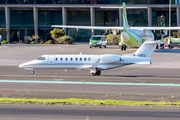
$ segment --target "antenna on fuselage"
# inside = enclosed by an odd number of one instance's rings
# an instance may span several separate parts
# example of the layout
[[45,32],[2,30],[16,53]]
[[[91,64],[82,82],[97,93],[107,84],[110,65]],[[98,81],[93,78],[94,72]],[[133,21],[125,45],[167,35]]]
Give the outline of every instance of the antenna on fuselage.
[[82,55],[82,53],[81,51],[79,55]]

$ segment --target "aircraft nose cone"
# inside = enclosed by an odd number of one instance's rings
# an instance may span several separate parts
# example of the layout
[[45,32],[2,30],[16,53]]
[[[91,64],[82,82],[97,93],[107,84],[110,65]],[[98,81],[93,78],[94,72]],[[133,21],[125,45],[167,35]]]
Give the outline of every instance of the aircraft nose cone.
[[129,36],[126,32],[122,32],[121,37],[121,39],[125,41],[129,41]]
[[23,68],[23,66],[25,65],[21,64],[20,63],[19,68]]
[[27,63],[23,63],[19,65],[19,68],[24,68],[31,65],[30,62],[25,62]]

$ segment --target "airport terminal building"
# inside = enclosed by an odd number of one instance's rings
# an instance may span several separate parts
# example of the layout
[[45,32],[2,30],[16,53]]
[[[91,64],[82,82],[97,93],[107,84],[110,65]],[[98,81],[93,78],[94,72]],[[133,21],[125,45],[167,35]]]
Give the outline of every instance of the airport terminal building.
[[[34,34],[39,35],[39,37],[45,40],[45,41],[51,39],[50,35],[50,31],[53,29],[50,25],[65,25],[88,26],[123,26],[122,17],[122,8],[116,8],[118,7],[122,7],[122,3],[125,2],[127,7],[137,7],[133,8],[127,9],[127,15],[128,21],[130,26],[147,26],[145,27],[152,26],[158,26],[157,16],[158,17],[164,14],[165,18],[165,26],[169,26],[169,0],[0,0],[0,27],[5,27],[11,31],[7,36],[2,38],[12,42],[15,41],[23,40],[25,35],[30,36]],[[71,36],[77,41],[88,41],[92,34],[91,30],[79,29],[80,30],[74,29],[66,29],[66,34]],[[180,26],[180,0],[171,0],[171,26]],[[95,30],[93,34],[101,34],[105,32],[101,30]]]

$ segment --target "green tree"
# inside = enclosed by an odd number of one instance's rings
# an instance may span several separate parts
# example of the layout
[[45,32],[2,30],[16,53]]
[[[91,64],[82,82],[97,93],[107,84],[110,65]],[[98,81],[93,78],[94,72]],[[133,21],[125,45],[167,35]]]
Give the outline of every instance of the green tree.
[[54,30],[50,31],[52,39],[53,38],[56,42],[56,39],[61,37],[65,35],[64,29],[59,29],[55,28]]
[[173,37],[176,38],[178,33],[177,32],[173,32]]
[[180,38],[180,32],[178,32],[177,35],[178,38]]

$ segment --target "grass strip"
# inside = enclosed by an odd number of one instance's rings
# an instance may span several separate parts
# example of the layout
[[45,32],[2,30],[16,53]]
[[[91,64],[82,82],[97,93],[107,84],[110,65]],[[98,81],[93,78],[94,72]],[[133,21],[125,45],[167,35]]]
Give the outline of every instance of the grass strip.
[[69,99],[29,99],[13,98],[0,98],[0,103],[34,103],[43,104],[47,105],[60,103],[63,104],[78,104],[95,105],[127,105],[144,106],[179,106],[180,104],[180,102],[173,102],[175,103],[169,102],[157,102],[141,101],[130,101],[114,100],[100,100],[84,99],[71,98]]

